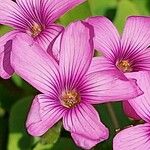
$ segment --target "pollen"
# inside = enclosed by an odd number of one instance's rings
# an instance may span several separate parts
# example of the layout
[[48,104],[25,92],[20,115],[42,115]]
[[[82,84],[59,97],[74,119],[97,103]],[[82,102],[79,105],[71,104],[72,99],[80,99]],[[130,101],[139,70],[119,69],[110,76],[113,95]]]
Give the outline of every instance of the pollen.
[[128,60],[122,60],[118,62],[117,65],[117,66],[121,71],[126,72],[131,72],[133,69],[131,65]]
[[66,91],[68,92],[64,92],[61,97],[61,103],[64,107],[68,108],[72,108],[78,104],[80,103],[81,99],[79,95],[76,91]]
[[42,31],[42,26],[36,23],[34,23],[31,28],[31,36],[34,37],[38,36]]

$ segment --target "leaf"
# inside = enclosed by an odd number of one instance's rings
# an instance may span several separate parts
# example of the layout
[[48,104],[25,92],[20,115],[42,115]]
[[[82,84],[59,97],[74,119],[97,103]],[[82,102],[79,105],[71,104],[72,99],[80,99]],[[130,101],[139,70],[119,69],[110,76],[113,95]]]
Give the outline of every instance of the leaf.
[[139,15],[140,13],[138,9],[135,4],[131,1],[127,0],[122,0],[118,2],[117,12],[115,18],[114,23],[120,32],[122,31],[125,23],[125,19],[126,20],[128,16],[135,15]]
[[51,150],[82,150],[76,146],[74,142],[70,139],[72,137],[68,138],[61,138],[54,146]]
[[64,25],[66,26],[67,25],[71,22],[75,21],[76,20],[81,20],[86,18],[90,16],[91,14],[90,9],[88,3],[89,2],[86,2],[76,7],[70,11],[62,17],[59,19],[59,22]]
[[23,83],[21,82],[23,82],[21,78],[15,74],[12,76],[12,78],[13,82],[19,87],[21,87]]
[[18,150],[30,150],[32,143],[32,137],[27,134],[25,126],[26,117],[29,110],[29,107],[32,99],[31,97],[27,97],[27,98],[22,99],[19,101],[12,107],[9,122],[9,131],[10,131],[9,135],[8,146],[8,150],[13,150],[11,149]]
[[1,36],[8,32],[12,30],[12,28],[7,26],[1,25],[0,26],[0,36]]
[[106,17],[107,12],[110,10],[115,9],[115,8],[117,4],[117,0],[88,0],[88,4],[89,3],[92,14],[93,15],[105,15]]
[[56,143],[60,135],[62,124],[62,122],[58,122],[58,123],[48,130],[41,138],[41,143],[44,144],[51,144],[52,145]]

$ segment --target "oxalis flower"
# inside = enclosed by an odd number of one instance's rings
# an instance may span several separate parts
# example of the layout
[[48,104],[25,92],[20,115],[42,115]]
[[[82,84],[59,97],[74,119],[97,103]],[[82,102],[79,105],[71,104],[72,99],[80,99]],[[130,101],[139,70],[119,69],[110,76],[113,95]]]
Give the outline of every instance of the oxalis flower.
[[54,23],[59,17],[72,8],[78,4],[79,4],[85,1],[86,0],[16,0],[16,3],[11,0],[0,0],[0,24],[2,24],[10,26],[14,28],[14,30],[6,34],[0,38],[0,75],[1,77],[6,79],[10,77],[13,73],[14,71],[10,63],[10,58],[12,47],[12,42],[15,35],[21,33],[25,33],[32,37],[44,50],[47,50],[49,43],[55,39],[63,29],[63,27]]
[[12,65],[14,68],[15,72],[32,85],[42,93],[42,94],[37,95],[33,101],[26,123],[27,131],[34,136],[40,136],[42,135],[57,122],[62,118],[64,128],[71,133],[71,135],[77,145],[85,149],[89,149],[98,143],[108,138],[108,130],[101,122],[98,114],[92,105],[93,104],[102,103],[115,100],[116,99],[127,99],[135,97],[142,93],[136,84],[136,80],[129,80],[115,71],[114,70],[104,71],[93,70],[90,66],[93,60],[92,58],[94,53],[93,44],[93,28],[87,23],[79,21],[68,26],[61,37],[61,47],[59,63],[43,50],[27,36],[23,35],[15,38],[13,42],[12,61]]
[[[132,16],[127,19],[124,30],[122,36],[120,36],[117,30],[110,20],[104,17],[97,17],[89,18],[87,21],[92,25],[93,25],[95,32],[95,37],[94,41],[95,49],[99,50],[103,55],[102,57],[96,58],[94,64],[93,62],[93,67],[97,68],[101,68],[101,70],[106,69],[115,69],[119,71],[124,74],[127,78],[133,78],[137,80],[138,85],[145,94],[142,95],[133,100],[136,103],[141,103],[141,101],[146,101],[149,99],[150,95],[147,91],[150,87],[146,86],[150,81],[149,75],[150,67],[150,17],[134,16]],[[124,106],[126,114],[131,117],[135,119],[140,119],[140,117],[132,110],[130,109],[134,106],[131,105],[133,105],[130,101],[126,101]],[[132,106],[131,108],[130,105]]]
[[[146,73],[140,74],[139,73],[135,73],[135,77],[140,78],[140,86],[145,87],[141,90],[145,90],[144,91],[145,98],[144,96],[140,96],[136,101],[134,100],[130,100],[130,103],[138,115],[143,119],[145,123],[135,126],[133,126],[124,130],[119,132],[114,138],[113,143],[113,149],[116,150],[142,150],[140,149],[146,150],[150,150],[150,98],[150,76],[149,72]],[[143,83],[144,85],[144,86],[142,85]]]

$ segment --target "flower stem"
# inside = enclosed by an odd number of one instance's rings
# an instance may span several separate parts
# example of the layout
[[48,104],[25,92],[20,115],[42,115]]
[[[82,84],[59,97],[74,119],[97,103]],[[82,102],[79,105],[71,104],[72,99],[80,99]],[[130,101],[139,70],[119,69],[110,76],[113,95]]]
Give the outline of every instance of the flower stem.
[[113,124],[116,130],[117,129],[119,128],[119,123],[113,108],[111,103],[107,103],[106,105],[108,110],[108,114],[109,113],[112,120]]

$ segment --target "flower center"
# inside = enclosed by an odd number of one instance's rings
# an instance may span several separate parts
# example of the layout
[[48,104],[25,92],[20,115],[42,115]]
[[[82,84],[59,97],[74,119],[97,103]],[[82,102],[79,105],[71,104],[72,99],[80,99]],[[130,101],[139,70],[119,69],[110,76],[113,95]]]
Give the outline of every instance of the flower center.
[[122,60],[118,62],[117,61],[117,66],[121,71],[126,72],[130,72],[134,69],[131,67],[131,65],[128,60]]
[[42,31],[42,26],[36,23],[34,23],[30,30],[31,32],[31,36],[35,37],[39,35]]
[[74,91],[68,91],[64,93],[63,92],[61,99],[61,103],[64,107],[68,108],[72,108],[78,104],[79,102],[80,104],[81,99],[78,93]]

